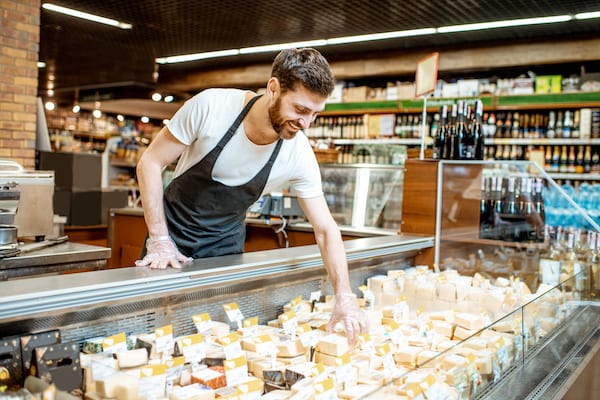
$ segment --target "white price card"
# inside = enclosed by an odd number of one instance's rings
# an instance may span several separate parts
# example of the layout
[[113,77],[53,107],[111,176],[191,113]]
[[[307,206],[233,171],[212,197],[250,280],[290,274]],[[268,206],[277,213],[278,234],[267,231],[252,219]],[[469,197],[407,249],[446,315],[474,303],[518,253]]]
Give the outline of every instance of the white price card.
[[247,361],[246,357],[243,355],[233,359],[229,359],[224,361],[224,365],[226,380],[228,386],[234,386],[246,380],[248,376],[248,370]]
[[348,353],[336,358],[335,362],[336,364],[336,369],[335,371],[338,382],[346,382],[352,378],[352,371],[351,358],[349,353]]
[[392,343],[397,345],[401,343],[403,340],[404,336],[401,330],[400,329],[400,325],[397,323],[392,321],[384,325],[383,326]]
[[260,335],[252,338],[252,340],[255,344],[256,348],[256,353],[262,356],[269,356],[273,355],[277,353],[277,348],[270,335]]
[[219,342],[223,347],[224,354],[226,359],[234,359],[244,355],[241,345],[238,334],[234,332],[229,334],[218,339]]
[[167,381],[174,381],[180,378],[184,365],[186,361],[184,355],[179,357],[175,357],[171,359],[166,360],[165,363],[167,369],[166,371]]
[[119,334],[104,338],[102,341],[102,346],[103,352],[110,353],[112,354],[124,351],[127,351],[127,341],[125,333],[119,333]]
[[297,319],[295,314],[293,311],[289,311],[279,315],[278,319],[282,326],[283,331],[287,334],[294,335],[296,331],[297,325]]
[[335,388],[334,382],[332,378],[328,378],[326,379],[314,384],[315,400],[337,400],[338,398]]
[[184,336],[181,340],[182,352],[185,358],[186,362],[193,364],[201,362],[206,356],[206,349],[203,335],[199,334]]
[[256,335],[258,331],[258,317],[251,317],[253,318],[248,318],[244,320],[243,319],[242,329],[242,333],[243,337],[250,337]]
[[312,347],[316,345],[317,340],[316,336],[313,331],[311,326],[308,324],[301,324],[296,329],[296,333],[301,342],[304,347]]
[[173,330],[172,325],[166,325],[155,330],[156,352],[170,355],[172,352],[174,347],[174,343]]
[[311,292],[310,295],[309,299],[311,302],[315,301],[319,301],[322,295],[322,292],[320,291],[313,291],[315,292]]
[[192,317],[193,321],[198,333],[205,333],[211,330],[213,326],[213,323],[211,319],[210,314],[206,313],[202,313],[202,314],[195,315]]
[[234,302],[227,304],[223,305],[223,307],[228,318],[230,322],[235,322],[239,324],[244,320],[244,317],[236,302]]
[[165,396],[166,382],[166,373],[167,367],[163,364],[158,364],[156,365],[148,365],[140,368],[140,383],[138,393],[141,399],[160,399]]
[[115,360],[111,354],[107,353],[101,353],[93,356],[90,361],[93,380],[103,380],[114,374],[116,371],[116,367]]

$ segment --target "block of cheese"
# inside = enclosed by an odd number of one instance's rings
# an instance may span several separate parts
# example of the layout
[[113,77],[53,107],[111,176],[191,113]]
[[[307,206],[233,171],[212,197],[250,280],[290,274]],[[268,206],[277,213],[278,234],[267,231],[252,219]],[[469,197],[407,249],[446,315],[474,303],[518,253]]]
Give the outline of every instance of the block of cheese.
[[281,378],[281,381],[285,381],[284,375],[286,366],[282,363],[277,361],[273,364],[271,360],[267,359],[254,361],[252,369],[253,369],[252,374],[257,377],[261,379],[265,379],[267,381],[277,383]]
[[228,324],[218,321],[212,321],[211,335],[216,338],[219,338],[228,335],[230,332],[230,327]]
[[440,352],[432,350],[422,350],[418,355],[416,365],[421,366],[431,360],[438,356]]
[[288,340],[277,343],[277,357],[295,357],[299,355],[304,354],[305,350],[300,339],[293,340]]
[[377,385],[373,385],[360,384],[350,387],[346,389],[341,391],[338,395],[338,399],[346,399],[351,400],[364,398],[370,394],[376,392],[381,387]]
[[357,380],[359,384],[379,386],[385,385],[390,379],[386,374],[381,371],[368,371],[365,373],[360,373]]
[[384,292],[396,289],[396,281],[393,279],[385,275],[376,275],[367,279],[367,285],[368,289],[374,293],[379,292]]
[[304,362],[306,363],[296,364],[286,366],[285,373],[285,378],[286,382],[290,387],[300,380],[311,377],[311,370],[315,363],[311,362]]
[[486,325],[486,319],[482,316],[469,313],[455,313],[454,321],[457,325],[465,328],[469,330],[479,330],[483,329]]
[[339,357],[316,351],[314,354],[314,361],[317,363],[321,363],[327,366],[336,366],[339,359]]
[[337,334],[331,334],[319,339],[316,347],[319,352],[322,353],[334,356],[340,356],[348,352],[349,348],[347,338],[344,336]]
[[466,365],[466,358],[460,355],[456,354],[449,354],[449,355],[442,357],[440,361],[442,368],[446,370],[450,370],[455,367],[461,367]]
[[215,391],[208,387],[197,383],[185,386],[174,387],[169,396],[169,400],[214,400],[215,396]]
[[136,385],[136,388],[139,384],[139,379],[133,376],[123,372],[118,372],[103,379],[99,379],[95,381],[96,393],[102,397],[109,398],[116,398],[117,394],[117,387],[122,386]]
[[155,334],[154,333],[150,334],[146,334],[138,335],[136,338],[135,348],[143,348],[147,350],[149,359],[154,359],[158,357],[155,344]]
[[276,360],[286,365],[288,365],[302,363],[309,361],[309,360],[306,354],[302,354],[294,357],[277,357]]
[[461,347],[463,347],[467,349],[479,350],[483,350],[487,348],[488,341],[486,338],[478,337],[473,337],[468,340],[464,341],[461,345]]
[[409,335],[407,338],[407,344],[412,346],[416,346],[424,348],[428,346],[428,341],[427,337],[420,335]]
[[462,340],[466,339],[474,335],[479,331],[477,330],[472,330],[465,328],[461,326],[456,326],[454,330],[454,332],[453,339]]
[[143,348],[131,350],[118,352],[114,355],[117,361],[118,368],[122,369],[139,367],[148,363],[148,352]]
[[458,340],[447,340],[437,343],[437,344],[434,348],[434,350],[441,351],[439,352],[445,351],[455,346],[461,342]]
[[215,389],[221,388],[226,386],[226,378],[224,372],[214,369],[217,367],[212,367],[191,373],[191,383],[199,383],[210,388]]
[[141,381],[138,377],[132,377],[132,380],[124,380],[118,383],[114,391],[115,396],[114,396],[116,400],[143,400],[139,395],[139,389]]
[[438,334],[444,336],[448,338],[452,338],[454,331],[454,325],[451,323],[446,321],[440,320],[432,320],[431,323],[433,331]]
[[477,368],[480,374],[485,374],[483,375],[491,374],[493,371],[492,367],[493,363],[493,353],[489,350],[480,350],[475,353],[475,360]]
[[395,363],[399,363],[412,366],[416,365],[417,357],[420,352],[424,350],[422,347],[406,345],[398,346],[398,348],[394,354]]
[[437,297],[441,300],[451,302],[451,303],[456,302],[457,296],[456,285],[452,282],[439,282],[437,288]]

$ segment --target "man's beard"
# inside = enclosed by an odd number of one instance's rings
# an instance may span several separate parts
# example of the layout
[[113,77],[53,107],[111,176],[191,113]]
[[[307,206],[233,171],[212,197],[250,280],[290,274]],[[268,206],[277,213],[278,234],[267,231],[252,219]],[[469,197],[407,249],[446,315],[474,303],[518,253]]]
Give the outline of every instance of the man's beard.
[[281,137],[285,139],[294,137],[297,131],[292,131],[286,126],[287,122],[283,117],[281,111],[281,99],[277,98],[274,104],[268,109],[269,113],[270,121],[275,132]]

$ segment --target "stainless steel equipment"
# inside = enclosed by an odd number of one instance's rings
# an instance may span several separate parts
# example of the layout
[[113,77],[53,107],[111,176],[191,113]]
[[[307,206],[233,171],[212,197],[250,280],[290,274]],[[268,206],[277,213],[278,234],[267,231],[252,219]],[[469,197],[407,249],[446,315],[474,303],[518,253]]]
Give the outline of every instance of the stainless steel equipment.
[[[0,208],[5,209],[9,216],[14,211],[14,221],[10,223],[17,227],[18,238],[31,237],[39,239],[53,234],[53,217],[54,171],[27,171],[19,163],[8,160],[0,160],[0,186],[3,192],[12,192],[12,199],[2,200],[1,204],[9,206]],[[16,210],[14,206],[15,200],[15,190],[19,193]]]

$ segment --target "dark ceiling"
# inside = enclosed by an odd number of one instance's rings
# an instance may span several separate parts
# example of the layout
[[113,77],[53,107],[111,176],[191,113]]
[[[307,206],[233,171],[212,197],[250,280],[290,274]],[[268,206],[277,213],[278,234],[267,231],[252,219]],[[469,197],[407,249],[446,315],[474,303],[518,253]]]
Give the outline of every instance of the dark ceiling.
[[[173,55],[324,38],[499,20],[600,11],[599,0],[508,0],[458,0],[454,1],[396,0],[306,0],[252,1],[216,0],[52,0],[54,4],[108,17],[132,24],[132,29],[124,30],[56,13],[45,9],[41,9],[40,60],[47,63],[47,67],[40,70],[40,94],[45,95],[49,76],[53,75],[56,95],[67,94],[72,98],[74,89],[79,88],[80,95],[109,88],[119,88],[125,97],[137,97],[149,88],[158,88],[166,82],[194,71],[244,65],[259,62],[271,62],[275,53],[191,62],[177,65],[155,65],[155,58]],[[600,23],[598,19],[526,27],[494,29],[469,33],[443,34],[359,44],[322,47],[321,51],[331,61],[382,51],[396,51],[409,48],[430,48],[437,51],[445,47],[466,45],[476,42],[519,41],[566,36],[599,37]],[[198,89],[189,87],[188,94]]]

